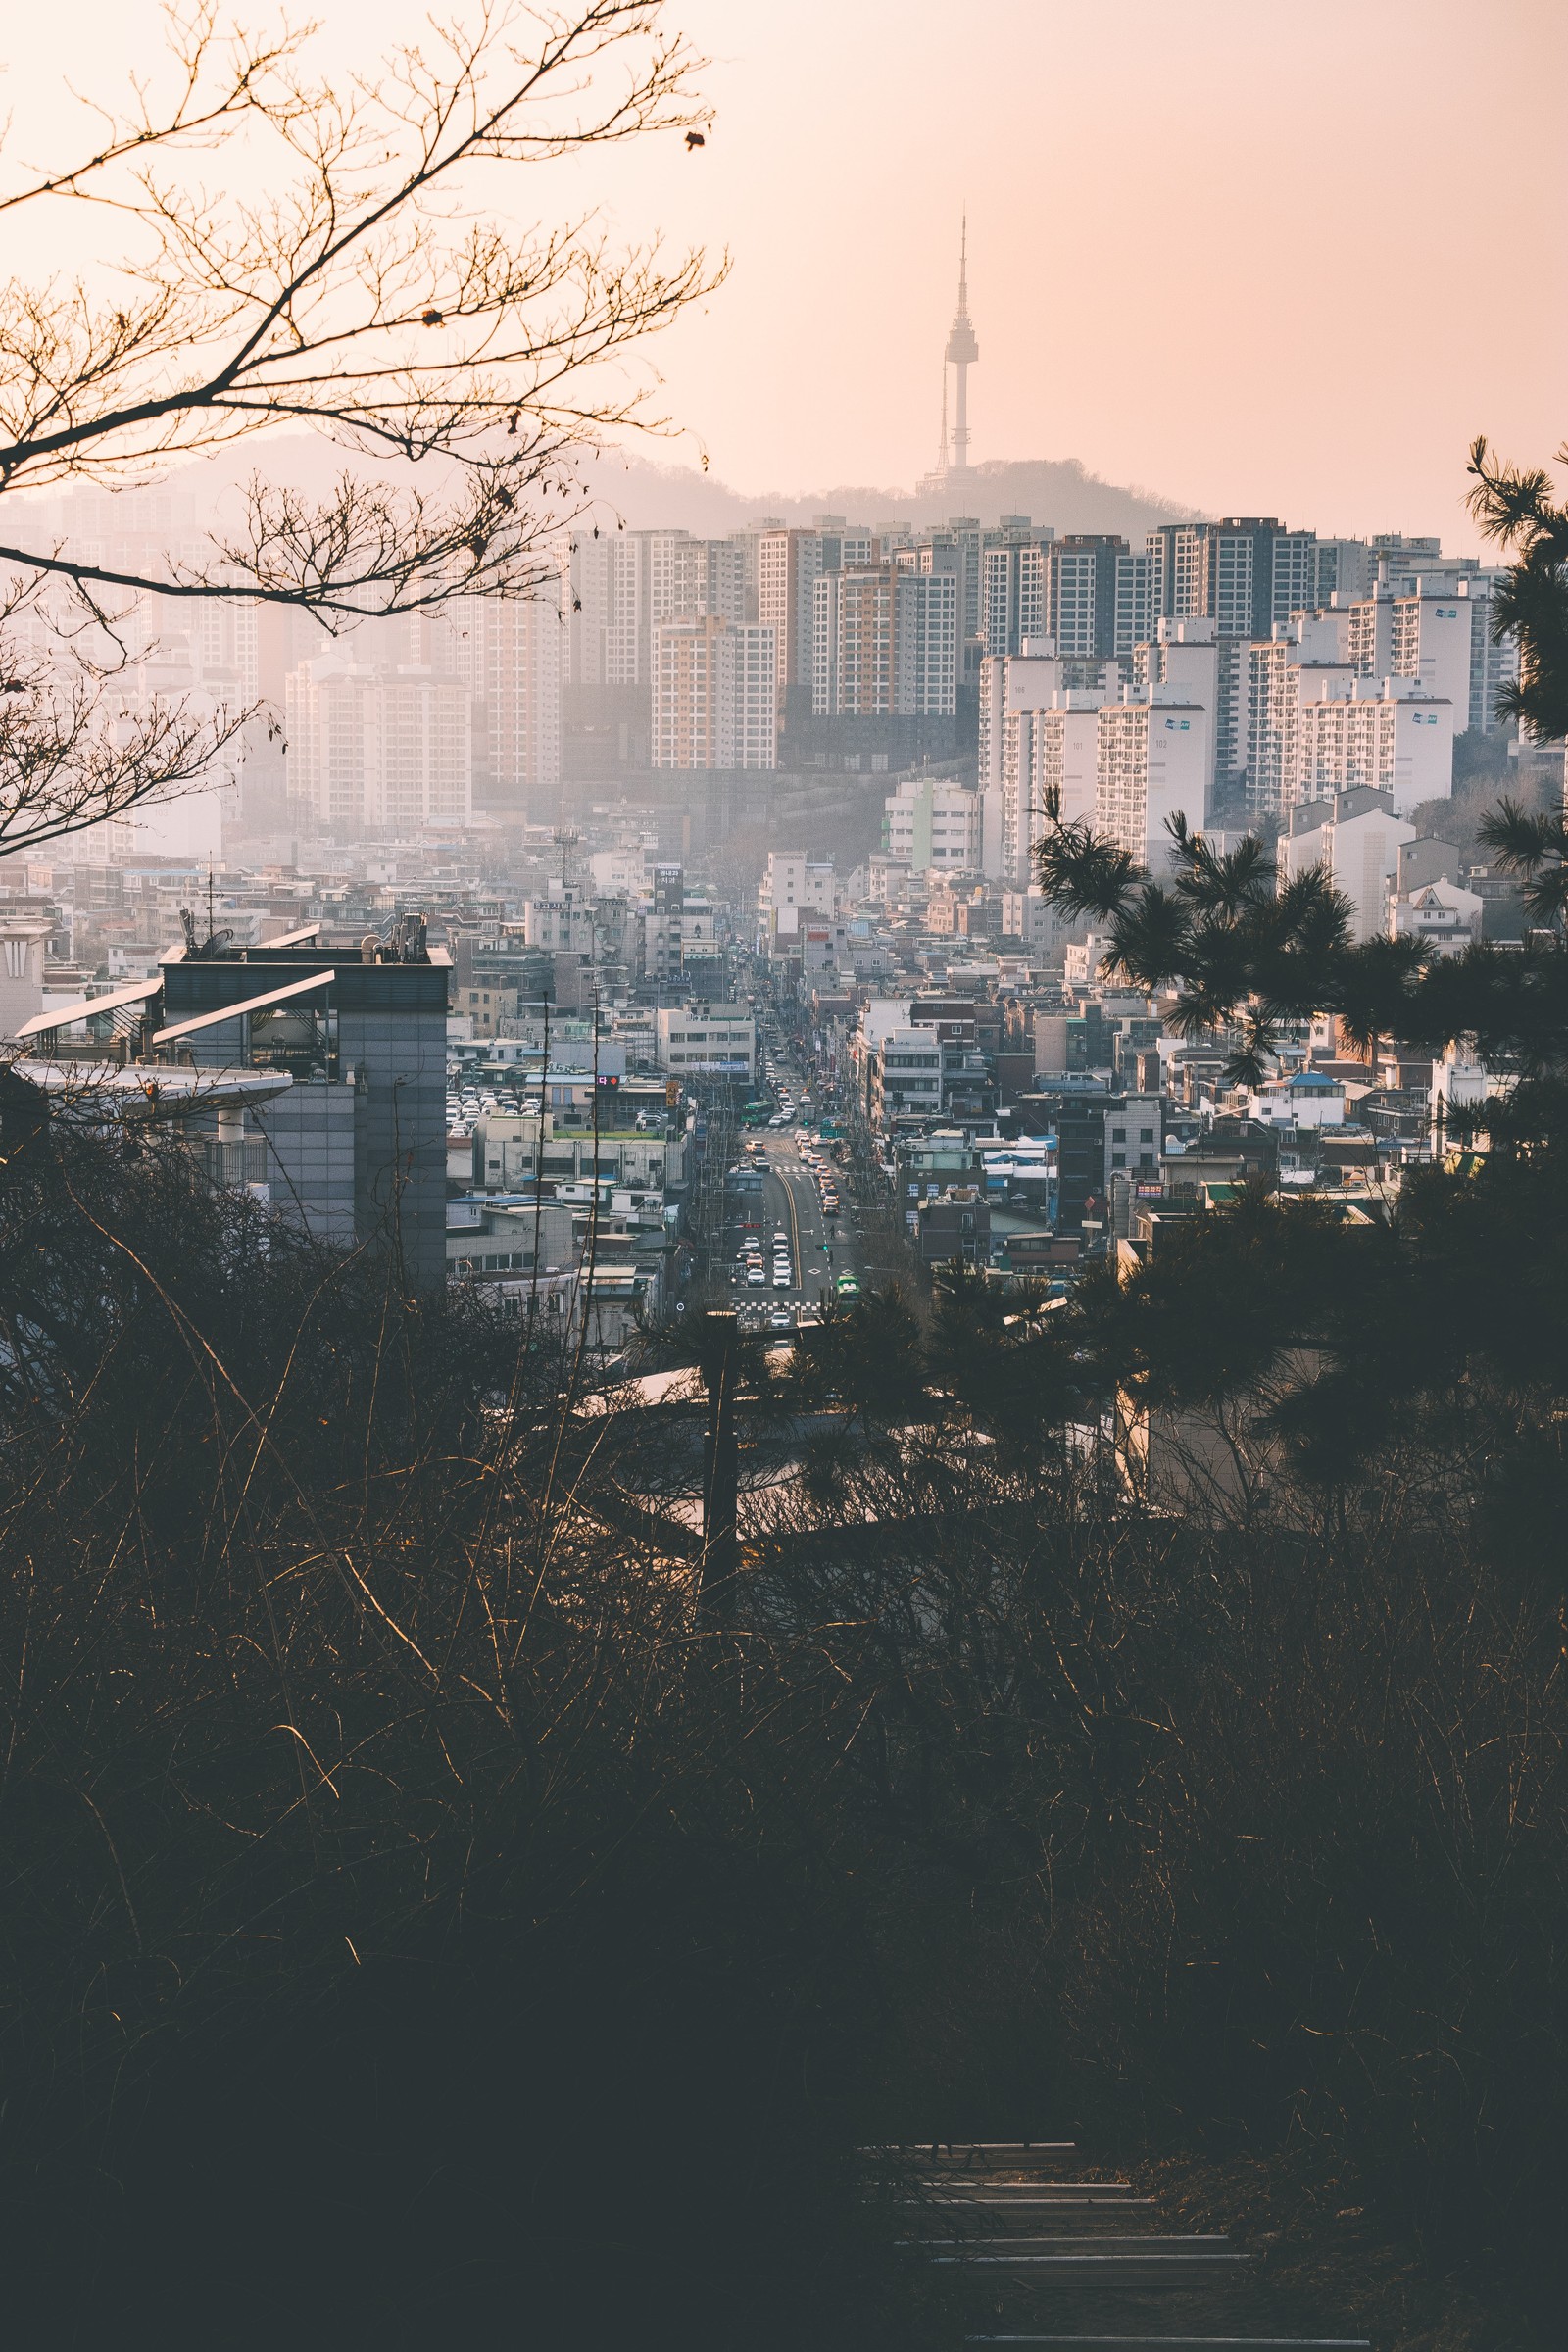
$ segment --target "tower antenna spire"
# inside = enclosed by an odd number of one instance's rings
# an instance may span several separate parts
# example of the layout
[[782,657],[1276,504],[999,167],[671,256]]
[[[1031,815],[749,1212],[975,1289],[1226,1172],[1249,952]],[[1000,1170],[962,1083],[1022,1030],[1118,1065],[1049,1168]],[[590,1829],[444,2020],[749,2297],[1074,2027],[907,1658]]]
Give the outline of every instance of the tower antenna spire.
[[[959,279],[957,306],[946,347],[945,361],[956,368],[956,395],[952,446],[951,471],[961,474],[968,468],[967,368],[979,359],[978,344],[968,313],[967,270],[967,223],[965,204],[961,220]],[[946,445],[946,422],[943,437]]]

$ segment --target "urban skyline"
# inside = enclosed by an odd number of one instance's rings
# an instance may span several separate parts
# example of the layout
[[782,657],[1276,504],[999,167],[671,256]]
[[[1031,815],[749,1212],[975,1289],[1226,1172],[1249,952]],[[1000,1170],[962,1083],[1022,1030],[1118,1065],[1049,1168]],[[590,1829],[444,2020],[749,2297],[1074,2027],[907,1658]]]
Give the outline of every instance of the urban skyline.
[[[635,454],[710,471],[752,498],[860,483],[910,484],[930,467],[959,216],[968,209],[972,306],[986,355],[973,383],[974,459],[1077,458],[1102,480],[1140,483],[1198,511],[1311,514],[1326,532],[1436,529],[1454,552],[1479,553],[1463,505],[1462,454],[1479,429],[1506,447],[1552,449],[1562,437],[1550,389],[1568,378],[1562,257],[1520,241],[1510,221],[1560,217],[1568,197],[1561,142],[1510,135],[1488,90],[1554,88],[1568,81],[1568,18],[1549,0],[1324,0],[1302,51],[1287,15],[1221,0],[1181,12],[1134,0],[1109,30],[1066,7],[998,0],[955,38],[938,0],[862,0],[853,12],[811,0],[775,12],[687,0],[679,25],[712,61],[702,79],[717,120],[704,151],[633,143],[566,181],[615,235],[659,229],[731,253],[730,280],[652,347],[645,368],[676,436]],[[10,77],[28,92],[28,146],[77,120],[48,60],[48,23],[21,18],[7,29]],[[346,65],[423,21],[415,0],[338,0],[324,31],[330,54]],[[109,77],[135,61],[131,15],[104,0],[80,0],[73,22]],[[909,153],[941,157],[941,171],[904,171]],[[805,126],[823,143],[820,168],[802,146]],[[20,267],[30,255],[24,220],[15,225]],[[893,173],[898,206],[875,203]],[[864,228],[845,236],[844,204]]]
[[[14,28],[0,383],[0,1936],[7,2313],[18,2343],[944,2352],[982,2342],[1275,2352],[1545,2352],[1565,2308],[1568,1676],[1568,476],[1559,193],[1568,194],[1568,19],[1518,0],[1192,0],[1093,13],[1064,0],[625,0],[334,2],[325,25],[229,21],[223,0],[90,0]],[[108,106],[80,122],[61,89],[85,55]]]

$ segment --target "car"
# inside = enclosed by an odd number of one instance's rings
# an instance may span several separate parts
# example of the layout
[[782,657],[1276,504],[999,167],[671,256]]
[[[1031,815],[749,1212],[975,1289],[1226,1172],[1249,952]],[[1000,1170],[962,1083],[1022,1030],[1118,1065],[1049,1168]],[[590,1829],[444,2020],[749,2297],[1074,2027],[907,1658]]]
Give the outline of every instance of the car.
[[770,1311],[767,1319],[769,1328],[775,1331],[788,1331],[794,1327],[794,1318],[788,1307],[776,1306]]
[[775,1270],[772,1279],[772,1286],[775,1290],[780,1289],[787,1289],[792,1287],[791,1274],[786,1270]]
[[746,1280],[749,1287],[760,1287],[764,1281],[763,1270],[760,1264],[752,1264],[747,1271]]

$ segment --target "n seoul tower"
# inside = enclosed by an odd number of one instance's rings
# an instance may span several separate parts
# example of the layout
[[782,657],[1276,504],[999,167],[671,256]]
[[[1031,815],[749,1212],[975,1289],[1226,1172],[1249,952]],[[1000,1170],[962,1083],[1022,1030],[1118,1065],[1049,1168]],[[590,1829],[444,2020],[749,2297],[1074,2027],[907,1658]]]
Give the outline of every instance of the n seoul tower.
[[963,217],[960,249],[960,269],[957,307],[946,347],[945,359],[956,371],[955,421],[952,436],[951,471],[961,474],[967,471],[969,434],[967,425],[966,381],[968,367],[979,359],[978,344],[968,313],[966,264],[966,211]]

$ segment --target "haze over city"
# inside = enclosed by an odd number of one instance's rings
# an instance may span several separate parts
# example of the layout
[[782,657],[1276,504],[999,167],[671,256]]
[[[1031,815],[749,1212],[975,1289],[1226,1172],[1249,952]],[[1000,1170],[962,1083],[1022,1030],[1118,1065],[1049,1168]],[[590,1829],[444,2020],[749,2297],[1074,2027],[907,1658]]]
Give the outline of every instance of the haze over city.
[[[1462,453],[1479,430],[1508,451],[1555,448],[1568,367],[1568,260],[1547,225],[1568,216],[1568,158],[1548,109],[1568,78],[1568,14],[1552,0],[1322,0],[1307,11],[1273,0],[1133,0],[1109,14],[1060,0],[993,0],[961,12],[949,0],[689,0],[678,26],[711,62],[699,80],[715,128],[700,154],[669,138],[595,154],[558,179],[615,233],[730,252],[730,280],[635,363],[663,376],[661,404],[681,436],[652,459],[710,466],[744,497],[910,484],[932,465],[940,420],[938,356],[952,308],[960,210],[970,215],[972,302],[983,357],[974,380],[974,461],[1078,458],[1090,471],[1204,513],[1269,513],[1333,533],[1436,530],[1450,548],[1476,552],[1463,505]],[[12,158],[39,152],[72,117],[48,17],[14,10],[3,40]],[[142,10],[75,0],[69,80],[89,97],[148,58]],[[368,70],[387,42],[420,34],[425,13],[410,1],[334,0],[323,12],[325,48],[340,68]]]
[[7,24],[0,159],[0,2307],[18,2345],[200,2352],[954,2352],[981,2342],[1184,2352],[1556,2352],[1568,2291],[1568,9],[1535,0],[1130,0],[1112,12],[1052,0],[326,0],[322,23],[228,17],[225,0],[83,0]]

